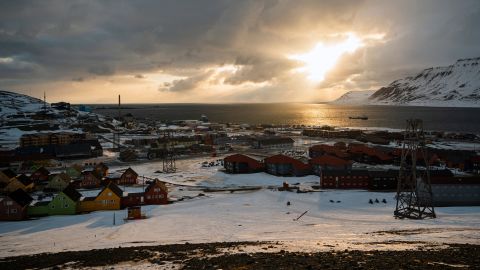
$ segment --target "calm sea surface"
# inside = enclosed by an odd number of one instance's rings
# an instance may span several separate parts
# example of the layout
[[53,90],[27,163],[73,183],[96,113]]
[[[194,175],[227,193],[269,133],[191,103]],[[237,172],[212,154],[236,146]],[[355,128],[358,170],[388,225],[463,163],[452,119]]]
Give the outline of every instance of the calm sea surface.
[[[276,104],[136,104],[122,105],[121,114],[131,113],[138,118],[145,118],[157,120],[175,120],[198,119],[203,113],[213,122],[224,122],[258,124],[279,124],[330,125],[344,127],[379,127],[399,129],[405,129],[405,120],[409,118],[423,118],[425,130],[454,131],[480,133],[480,108],[452,108],[401,106],[343,106],[327,104],[278,103]],[[91,105],[93,111],[101,114],[113,116],[118,115],[117,105]],[[353,120],[348,117],[362,115],[368,116],[368,120]]]

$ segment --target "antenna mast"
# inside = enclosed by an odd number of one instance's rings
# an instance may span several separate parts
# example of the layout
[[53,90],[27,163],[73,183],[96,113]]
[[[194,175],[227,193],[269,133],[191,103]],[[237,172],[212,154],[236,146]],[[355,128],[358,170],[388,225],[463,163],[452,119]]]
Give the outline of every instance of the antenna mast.
[[[425,145],[425,139],[423,131],[423,122],[419,119],[408,119],[407,126],[405,131],[401,159],[396,198],[397,198],[396,210],[394,212],[394,216],[397,218],[421,219],[428,218],[435,218],[436,216],[433,205],[432,198],[432,193],[430,180],[429,165]],[[425,166],[425,170],[417,171],[417,158],[422,158]],[[416,157],[418,153],[421,157]]]

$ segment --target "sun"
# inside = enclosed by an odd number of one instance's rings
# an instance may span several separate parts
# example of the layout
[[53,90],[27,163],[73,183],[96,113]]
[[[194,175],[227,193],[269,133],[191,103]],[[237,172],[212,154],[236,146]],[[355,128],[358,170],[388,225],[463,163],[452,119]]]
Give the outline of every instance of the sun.
[[346,39],[340,43],[330,45],[326,45],[320,42],[318,42],[312,50],[303,54],[289,55],[288,58],[300,61],[306,64],[302,67],[298,68],[297,71],[307,73],[307,78],[314,82],[318,82],[323,81],[327,72],[334,67],[339,58],[346,53],[353,53],[359,48],[363,46],[362,42],[354,33],[348,33]]

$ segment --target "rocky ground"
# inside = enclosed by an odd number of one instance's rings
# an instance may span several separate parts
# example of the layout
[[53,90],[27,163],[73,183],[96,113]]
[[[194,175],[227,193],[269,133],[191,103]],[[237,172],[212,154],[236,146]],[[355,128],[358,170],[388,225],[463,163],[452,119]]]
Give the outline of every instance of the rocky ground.
[[[310,253],[292,252],[276,249],[279,243],[257,242],[222,242],[224,243],[180,244],[155,246],[127,247],[85,251],[73,251],[57,253],[48,253],[4,258],[0,259],[0,269],[65,269],[103,268],[110,269],[119,267],[123,269],[142,268],[146,265],[150,268],[159,269],[273,269],[277,270],[282,269],[480,269],[480,245],[456,244],[445,245],[440,249],[437,245],[418,249],[398,251],[380,251],[376,250],[366,251],[351,250],[314,252]],[[250,248],[260,248],[263,252],[249,252]]]

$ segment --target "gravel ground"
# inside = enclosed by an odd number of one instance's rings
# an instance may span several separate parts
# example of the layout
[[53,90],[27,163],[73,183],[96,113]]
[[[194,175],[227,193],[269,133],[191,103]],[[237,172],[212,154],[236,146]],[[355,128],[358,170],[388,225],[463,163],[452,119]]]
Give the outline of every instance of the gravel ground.
[[[480,245],[456,244],[445,245],[443,248],[396,251],[361,251],[353,250],[318,252],[308,253],[280,251],[274,249],[276,243],[258,242],[224,242],[222,243],[185,244],[133,247],[126,247],[84,251],[73,251],[57,253],[47,253],[23,256],[11,257],[0,259],[0,269],[4,270],[13,269],[41,269],[45,268],[58,269],[82,269],[87,268],[114,269],[116,265],[127,263],[136,269],[135,264],[142,265],[149,264],[152,268],[201,269],[315,269],[480,269]],[[248,248],[260,248],[266,252],[248,252]],[[270,248],[275,251],[268,251]]]

